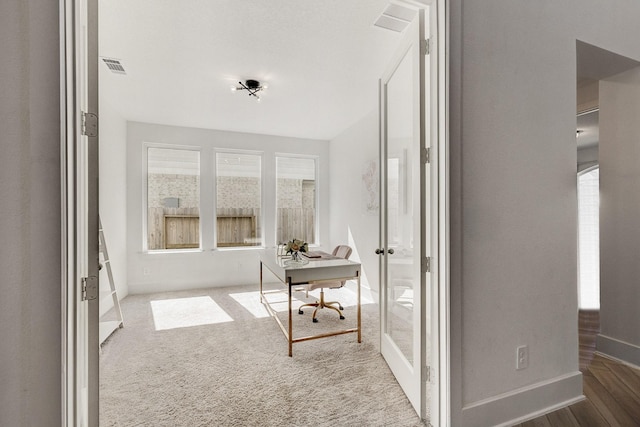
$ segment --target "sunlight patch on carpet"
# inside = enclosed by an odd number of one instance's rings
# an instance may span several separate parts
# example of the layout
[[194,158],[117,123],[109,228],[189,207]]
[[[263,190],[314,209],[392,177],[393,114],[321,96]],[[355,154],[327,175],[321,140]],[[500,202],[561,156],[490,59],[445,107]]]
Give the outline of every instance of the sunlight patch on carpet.
[[172,299],[150,301],[156,331],[220,323],[234,321],[210,296],[202,296],[200,297],[195,297]]
[[[265,307],[260,301],[260,295],[259,291],[252,292],[234,293],[228,295],[232,298],[257,318],[269,317],[269,313]],[[270,304],[273,310],[277,312],[286,312],[288,309],[288,297],[286,293],[278,293],[266,294],[265,297]],[[292,308],[296,309],[303,303],[296,298],[292,298]]]

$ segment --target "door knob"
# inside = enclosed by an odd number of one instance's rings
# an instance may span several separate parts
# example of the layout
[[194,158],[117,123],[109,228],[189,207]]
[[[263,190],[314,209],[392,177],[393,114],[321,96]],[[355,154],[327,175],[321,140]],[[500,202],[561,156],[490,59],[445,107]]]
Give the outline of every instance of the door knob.
[[[375,253],[379,255],[385,253],[385,249],[383,248],[381,249],[379,248],[375,250]],[[388,254],[394,254],[394,250],[393,248],[389,248],[387,251]]]

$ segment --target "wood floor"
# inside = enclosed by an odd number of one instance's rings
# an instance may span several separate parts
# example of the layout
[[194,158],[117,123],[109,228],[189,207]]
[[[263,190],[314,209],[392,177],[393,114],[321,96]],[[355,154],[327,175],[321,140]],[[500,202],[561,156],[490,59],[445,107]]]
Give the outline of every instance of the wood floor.
[[583,390],[586,400],[538,418],[516,425],[520,427],[542,427],[601,426],[640,427],[640,371],[623,364],[595,354],[595,336],[599,330],[599,312],[580,312],[579,329],[580,353],[580,369],[583,373]]

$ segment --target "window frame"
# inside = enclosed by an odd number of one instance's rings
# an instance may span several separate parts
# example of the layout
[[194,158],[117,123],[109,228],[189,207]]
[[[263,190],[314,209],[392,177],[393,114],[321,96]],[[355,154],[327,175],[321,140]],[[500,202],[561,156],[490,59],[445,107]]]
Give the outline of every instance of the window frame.
[[[188,253],[198,253],[204,251],[203,243],[202,220],[202,148],[198,146],[183,144],[172,144],[152,142],[146,141],[142,143],[142,252],[148,254],[158,254],[177,253],[181,254]],[[149,175],[149,148],[169,149],[187,151],[194,151],[198,153],[198,166],[199,188],[198,194],[199,214],[199,248],[173,249],[149,249],[148,237],[149,233],[148,225],[149,209],[148,177]]]
[[315,190],[315,199],[314,232],[315,242],[307,242],[309,247],[317,247],[321,246],[320,231],[320,195],[321,191],[320,178],[320,170],[321,168],[319,155],[275,152],[273,155],[274,171],[274,192],[275,196],[274,211],[274,222],[273,227],[275,244],[278,245],[278,217],[277,213],[278,209],[278,158],[313,159],[315,166],[314,176]]
[[[213,234],[212,239],[214,251],[225,251],[248,250],[264,249],[266,244],[265,237],[265,199],[264,195],[265,185],[265,152],[258,150],[237,149],[217,147],[213,149],[212,175],[213,181],[212,199],[213,205],[212,217],[213,227]],[[257,220],[260,225],[261,232],[259,245],[251,246],[241,246],[219,247],[218,242],[217,220],[218,188],[217,182],[218,174],[217,155],[220,153],[233,154],[254,155],[259,157],[260,161],[260,215]]]
[[[599,262],[598,263],[598,275],[594,278],[595,282],[589,283],[582,282],[582,266],[585,261],[581,259],[583,248],[589,242],[585,242],[580,238],[584,227],[580,220],[581,214],[580,208],[581,196],[580,197],[581,178],[597,170],[599,174],[600,167],[599,162],[595,163],[584,168],[577,173],[577,203],[578,207],[577,214],[578,224],[577,237],[578,261],[577,265],[578,271],[577,277],[578,287],[578,307],[582,310],[592,310],[600,308],[601,300],[598,295],[596,304],[589,305],[582,299],[585,293],[585,288],[591,287],[592,290],[596,288],[600,290],[602,286],[599,273],[600,273]],[[595,251],[598,257],[598,262],[600,259],[600,241],[598,237],[598,242]],[[598,205],[600,205],[600,178],[598,175]],[[600,214],[599,208],[596,210],[598,218],[598,224]],[[600,231],[598,226],[598,235]]]

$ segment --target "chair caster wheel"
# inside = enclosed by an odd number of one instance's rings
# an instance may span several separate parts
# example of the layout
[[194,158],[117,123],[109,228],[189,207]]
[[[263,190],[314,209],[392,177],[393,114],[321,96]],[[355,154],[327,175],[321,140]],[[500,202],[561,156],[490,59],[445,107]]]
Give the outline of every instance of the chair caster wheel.
[[298,310],[298,314],[301,315],[305,314],[304,313],[302,310]]
[[346,318],[344,316],[340,316],[340,320],[344,320]]
[[313,323],[318,323],[318,319],[316,318],[314,318],[313,321]]
[[340,305],[339,308],[340,310],[344,310],[344,307]]

